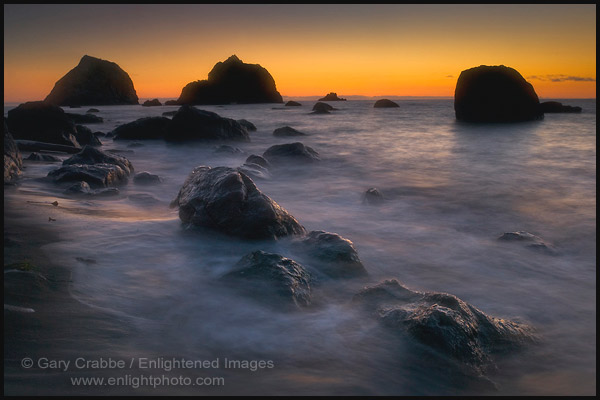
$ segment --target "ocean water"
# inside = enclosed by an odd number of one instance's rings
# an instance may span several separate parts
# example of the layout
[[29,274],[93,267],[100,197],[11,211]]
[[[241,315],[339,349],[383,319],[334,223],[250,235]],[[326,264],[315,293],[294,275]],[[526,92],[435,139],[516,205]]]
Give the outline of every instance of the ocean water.
[[[5,197],[40,203],[40,213],[52,217],[61,231],[61,241],[45,247],[55,261],[72,269],[70,293],[79,302],[118,321],[123,333],[108,341],[101,327],[83,343],[65,350],[65,358],[82,354],[87,358],[220,360],[220,368],[168,371],[163,374],[224,376],[223,387],[171,386],[132,388],[126,385],[112,390],[122,393],[233,394],[360,394],[365,395],[502,394],[596,394],[596,100],[559,100],[565,104],[582,106],[582,114],[547,114],[543,120],[524,123],[476,125],[455,121],[452,99],[399,99],[400,108],[375,109],[371,100],[330,103],[339,109],[328,115],[309,115],[314,101],[302,101],[302,108],[268,104],[249,105],[197,106],[225,117],[248,120],[258,126],[249,143],[227,143],[243,151],[238,154],[215,153],[215,144],[170,144],[160,141],[140,141],[142,145],[102,138],[103,150],[122,150],[137,172],[148,171],[163,178],[162,185],[140,186],[130,181],[115,198],[74,199],[62,194],[62,189],[41,179],[58,164],[25,162],[26,167],[20,186],[5,191]],[[278,313],[216,283],[244,255],[256,249],[287,254],[286,241],[245,241],[205,230],[185,231],[175,209],[168,208],[189,172],[198,165],[239,167],[250,154],[262,154],[270,145],[300,141],[318,151],[322,162],[275,169],[270,179],[253,179],[258,188],[295,216],[307,229],[334,232],[352,241],[370,276],[366,280],[325,283],[314,288],[316,307],[306,312]],[[497,358],[498,371],[489,377],[497,384],[497,392],[483,392],[480,386],[458,382],[406,356],[408,349],[355,309],[350,300],[362,287],[394,277],[413,290],[450,292],[490,315],[531,324],[541,338],[539,344]],[[145,116],[158,116],[177,107],[97,106],[105,123],[87,125],[94,131],[108,132],[117,126]],[[498,241],[499,235],[522,230],[539,236],[555,250],[552,254],[536,251],[517,242]],[[223,368],[224,359],[272,361],[273,368],[244,369]],[[379,207],[363,203],[364,191],[375,186],[386,199]],[[308,134],[304,137],[280,138],[272,136],[273,129],[287,125]],[[52,377],[38,383],[41,393],[57,387]],[[86,107],[65,110],[84,114]],[[77,389],[85,393],[94,393],[95,388]],[[59,207],[42,206],[56,200]],[[65,372],[54,377],[64,380]]]

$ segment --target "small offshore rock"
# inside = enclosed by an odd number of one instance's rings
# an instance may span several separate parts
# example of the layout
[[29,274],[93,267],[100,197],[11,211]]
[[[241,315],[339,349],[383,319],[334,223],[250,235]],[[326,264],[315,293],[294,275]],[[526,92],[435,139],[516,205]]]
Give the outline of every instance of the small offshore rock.
[[162,183],[162,179],[159,175],[152,174],[146,171],[145,171],[137,173],[134,177],[132,181],[136,184],[145,185],[150,185]]
[[295,129],[289,126],[285,126],[283,127],[277,128],[273,131],[273,135],[276,136],[280,137],[297,136],[305,136],[306,134]]

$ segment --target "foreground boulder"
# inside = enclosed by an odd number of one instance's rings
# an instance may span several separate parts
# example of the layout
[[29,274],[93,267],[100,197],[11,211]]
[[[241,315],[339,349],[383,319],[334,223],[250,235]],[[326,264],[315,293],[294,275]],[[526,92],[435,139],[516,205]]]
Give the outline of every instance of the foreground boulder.
[[245,256],[234,266],[234,270],[224,275],[221,279],[247,295],[270,306],[285,310],[290,309],[308,307],[311,303],[311,276],[302,266],[295,261],[277,254],[255,251]]
[[124,124],[117,127],[111,132],[114,140],[151,140],[164,139],[167,134],[167,127],[171,121],[169,118],[163,117],[146,117]]
[[4,124],[4,182],[5,184],[14,182],[21,172],[22,166],[22,158],[18,147],[9,131],[5,119]]
[[226,104],[237,103],[241,104],[258,103],[282,103],[283,99],[276,89],[275,81],[268,71],[260,65],[243,63],[237,56],[233,55],[223,62],[218,62],[208,74],[208,80],[195,81],[188,84],[184,87],[178,100],[178,104],[204,105],[209,104]]
[[515,69],[504,66],[487,66],[483,65],[463,71],[458,79],[455,91],[455,99],[454,103],[455,113],[458,120],[470,122],[518,122],[539,119],[543,117],[540,107],[539,99],[532,85],[525,80]]
[[273,131],[273,135],[278,137],[299,136],[305,136],[306,134],[295,129],[289,126],[285,126],[283,127],[277,128]]
[[257,129],[257,127],[251,122],[245,119],[241,119],[237,120],[237,122],[244,127],[249,131],[256,131]]
[[230,167],[215,167],[201,166],[194,169],[184,183],[172,205],[179,207],[179,218],[186,224],[211,228],[230,235],[251,239],[269,239],[282,237],[290,235],[300,235],[305,233],[304,227],[291,215],[274,201],[260,191],[249,177],[244,173]]
[[347,100],[343,98],[339,98],[335,92],[331,92],[324,97],[320,99],[318,100],[320,101],[345,101]]
[[376,316],[385,327],[402,336],[407,336],[443,355],[482,374],[492,363],[492,354],[504,352],[535,341],[535,336],[531,328],[525,325],[489,316],[453,295],[433,292],[416,292],[407,288],[394,279],[382,282],[374,286],[365,288],[354,297],[354,302],[361,305],[368,311]]
[[311,231],[307,236],[294,242],[295,248],[305,257],[310,260],[310,265],[315,267],[318,271],[332,278],[349,278],[366,276],[367,272],[359,257],[357,252],[352,242],[335,233],[320,231]]
[[251,141],[248,132],[239,122],[232,119],[221,117],[215,113],[198,109],[192,106],[184,105],[178,111],[167,126],[167,134],[165,139],[169,141],[190,141],[194,140],[203,141],[220,140],[243,141]]
[[388,99],[379,99],[381,100],[377,100],[374,105],[374,108],[396,108],[400,106],[396,103]]
[[162,105],[158,99],[155,99],[151,100],[147,100],[141,105],[146,107],[155,106],[160,106]]
[[582,113],[582,108],[578,106],[574,106],[564,105],[562,103],[555,101],[549,101],[540,103],[541,111],[544,113]]
[[63,165],[70,165],[81,164],[85,165],[104,164],[110,164],[118,166],[128,174],[132,173],[134,170],[132,163],[127,158],[105,152],[91,146],[85,146],[82,151],[63,161]]
[[320,158],[318,152],[300,142],[296,142],[294,143],[284,144],[271,146],[263,153],[263,157],[272,164],[280,164],[292,162],[309,163],[320,161]]
[[113,187],[96,189],[92,189],[88,183],[84,181],[80,181],[68,187],[64,192],[66,194],[76,196],[81,195],[99,197],[107,197],[119,195],[119,189]]
[[75,136],[79,144],[83,146],[87,145],[96,146],[100,146],[103,144],[92,131],[88,127],[81,125],[76,125],[76,131]]
[[115,63],[86,55],[84,55],[77,66],[56,82],[55,86],[45,100],[49,103],[60,106],[71,105],[105,105],[138,104],[138,98],[132,81],[128,74]]
[[35,101],[21,104],[8,112],[8,117],[6,122],[11,133],[15,139],[19,139],[63,145],[75,147],[81,147],[75,138],[76,132],[76,128],[74,123],[69,119],[64,111],[60,107],[41,101]]

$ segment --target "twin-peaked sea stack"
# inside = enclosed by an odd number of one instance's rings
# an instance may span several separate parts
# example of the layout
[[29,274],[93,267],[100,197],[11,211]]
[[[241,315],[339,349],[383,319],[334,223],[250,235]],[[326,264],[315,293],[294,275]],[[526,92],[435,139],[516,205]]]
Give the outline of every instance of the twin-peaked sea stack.
[[115,63],[86,55],[84,55],[77,66],[70,71],[57,82],[45,101],[54,105],[63,106],[106,105],[115,105],[138,104],[138,98],[132,81],[128,74]]
[[497,66],[488,66],[482,65],[463,71],[460,75],[456,85],[454,106],[457,119],[470,122],[517,122],[533,120],[543,118],[543,113],[540,107],[539,99],[532,85],[526,81],[520,73],[514,69],[503,65]]
[[208,75],[208,80],[202,80],[191,82],[184,87],[177,103],[195,105],[220,104],[229,104],[236,103],[241,104],[264,103],[283,103],[282,97],[276,88],[274,79],[266,69],[257,64],[245,64],[237,56],[233,55],[225,61],[217,63]]

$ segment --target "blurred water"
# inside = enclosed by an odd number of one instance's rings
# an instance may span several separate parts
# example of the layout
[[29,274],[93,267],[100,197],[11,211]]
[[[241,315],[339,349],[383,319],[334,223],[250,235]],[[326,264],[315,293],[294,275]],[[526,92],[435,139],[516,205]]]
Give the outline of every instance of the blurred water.
[[[117,198],[76,200],[65,197],[59,189],[39,179],[57,164],[26,162],[24,178],[15,196],[31,201],[60,201],[53,215],[64,233],[62,241],[47,247],[57,261],[73,268],[72,294],[83,303],[119,314],[144,334],[126,343],[115,343],[105,351],[109,354],[161,354],[174,354],[190,358],[225,354],[277,360],[277,370],[262,379],[257,393],[453,394],[458,388],[428,376],[428,372],[402,361],[403,352],[383,337],[373,335],[372,321],[355,322],[357,317],[348,300],[366,282],[338,284],[316,290],[321,306],[309,313],[278,314],[215,286],[214,280],[231,269],[240,257],[254,250],[285,252],[285,242],[246,242],[211,232],[187,232],[181,226],[176,211],[168,207],[191,170],[198,165],[238,167],[251,154],[262,154],[270,145],[300,141],[318,151],[322,159],[319,164],[276,169],[269,180],[255,179],[256,186],[295,216],[309,230],[332,231],[352,240],[370,274],[368,284],[394,277],[415,290],[450,292],[491,315],[527,322],[535,327],[543,339],[540,346],[500,361],[501,370],[494,378],[500,385],[500,394],[554,394],[595,393],[596,275],[596,100],[561,100],[566,104],[583,106],[583,114],[547,114],[543,120],[526,123],[475,125],[455,121],[452,100],[399,100],[400,108],[374,109],[370,100],[330,103],[340,109],[329,115],[309,115],[313,102],[303,102],[302,108],[263,104],[197,107],[234,119],[246,119],[258,126],[249,143],[233,143],[243,154],[214,153],[214,144],[179,145],[147,140],[140,147],[127,147],[132,142],[103,139],[103,149],[129,150],[125,155],[139,172],[148,171],[163,177],[163,184],[153,186],[125,185]],[[98,106],[105,123],[89,125],[92,130],[107,132],[119,125],[146,116],[158,116],[177,107]],[[521,230],[534,233],[555,247],[555,256],[497,240],[502,233]],[[386,200],[380,207],[363,204],[362,195],[370,186],[380,189]],[[279,138],[272,135],[273,130],[286,124],[309,135],[301,138]],[[242,383],[227,385],[231,393],[244,393]],[[75,257],[96,260],[94,264],[82,264]],[[66,111],[85,113],[86,108]]]

